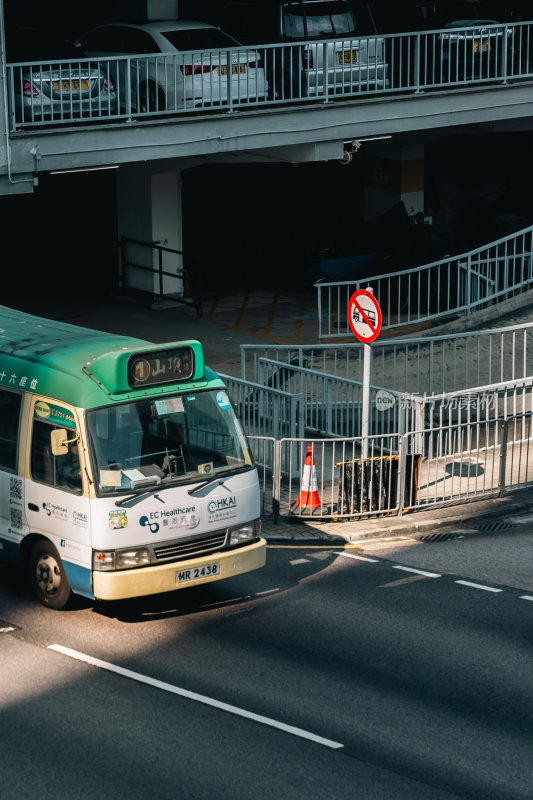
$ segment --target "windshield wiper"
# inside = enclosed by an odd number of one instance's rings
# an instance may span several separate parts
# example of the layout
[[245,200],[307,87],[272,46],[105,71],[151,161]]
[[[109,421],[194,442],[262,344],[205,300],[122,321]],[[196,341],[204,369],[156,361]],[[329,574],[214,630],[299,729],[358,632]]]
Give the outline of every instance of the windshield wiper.
[[157,483],[157,488],[150,490],[146,489],[142,489],[138,492],[131,494],[126,497],[114,501],[116,506],[132,507],[143,499],[144,499],[150,496],[154,496],[162,502],[165,502],[157,496],[160,489],[160,478]]
[[222,486],[226,479],[234,475],[253,469],[253,465],[246,465],[244,466],[235,468],[227,472],[222,476],[218,475],[204,481],[200,484],[189,490],[188,489],[188,494],[192,496],[207,488],[211,485],[217,483]]

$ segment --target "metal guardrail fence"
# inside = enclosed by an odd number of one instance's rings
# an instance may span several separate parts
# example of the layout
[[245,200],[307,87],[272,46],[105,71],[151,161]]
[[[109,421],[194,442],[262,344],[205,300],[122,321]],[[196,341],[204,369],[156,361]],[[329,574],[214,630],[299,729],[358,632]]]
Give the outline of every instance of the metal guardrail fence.
[[[119,267],[119,289],[124,290],[132,290],[158,300],[170,300],[192,306],[196,309],[198,318],[203,316],[202,284],[202,266],[199,256],[187,255],[182,251],[160,245],[158,242],[144,242],[122,236],[119,245],[120,254]],[[131,273],[141,273],[142,277],[136,275],[134,279]],[[144,262],[137,264],[137,259]]]
[[279,454],[275,439],[271,437],[249,435],[247,436],[258,472],[260,481],[261,511],[261,515],[272,515],[275,522],[278,522],[279,516],[279,505],[274,501],[273,484],[273,477],[278,471],[278,466],[275,460]]
[[396,328],[437,319],[468,314],[521,293],[533,285],[533,226],[466,253],[407,270],[340,282],[316,282],[319,325],[319,339],[348,339],[352,336],[347,315],[349,300],[353,292],[370,285],[381,307],[384,328]]
[[128,120],[132,118],[215,109],[231,110],[253,105],[320,101],[355,97],[362,94],[384,95],[392,93],[444,89],[474,84],[507,82],[533,76],[532,22],[436,30],[253,47],[159,54],[83,58],[67,60],[9,63],[7,69],[10,131],[21,127],[71,123],[86,119]]
[[[379,340],[372,343],[372,362],[371,383],[396,392],[420,395],[440,394],[524,379],[533,374],[533,322],[507,327],[440,336]],[[259,362],[262,357],[358,381],[363,380],[363,346],[355,340],[344,344],[316,344],[296,346],[272,345],[241,345],[241,373],[244,379],[259,380]]]
[[[424,426],[423,445],[419,441],[418,446],[425,458],[431,459],[435,455],[439,457],[446,453],[454,450],[453,437],[453,426],[458,425],[465,425],[466,449],[470,450],[473,446],[472,432],[469,426],[487,423],[491,424],[499,420],[505,420],[516,415],[533,412],[533,377],[524,380],[514,381],[471,389],[467,391],[451,392],[423,398],[421,417]],[[500,443],[497,427],[493,444],[496,448]],[[520,438],[524,438],[525,431],[520,432],[516,426],[513,433],[520,434]],[[450,432],[445,434],[446,427]]]
[[[363,382],[353,380],[266,358],[259,358],[258,363],[258,383],[262,386],[269,386],[303,397],[303,417],[306,433],[312,432],[318,435],[340,437],[355,436],[361,429],[363,398]],[[383,391],[383,387],[370,385],[370,407],[376,411],[370,414],[370,431],[376,435],[404,432],[418,428],[421,417],[423,402],[421,398],[399,393],[392,390],[388,393],[394,400],[393,404],[382,409],[377,402],[378,394]]]
[[292,392],[251,382],[221,373],[218,373],[227,386],[236,414],[242,423],[247,435],[272,437],[278,440],[285,437],[296,437],[303,436],[305,432],[305,424],[304,397],[301,392]]
[[[329,521],[391,515],[446,505],[452,505],[491,496],[502,496],[508,491],[533,484],[533,444],[532,413],[528,412],[508,417],[456,423],[432,428],[434,443],[432,455],[425,457],[417,450],[423,430],[402,434],[368,437],[368,458],[361,458],[363,442],[361,437],[338,439],[315,439],[307,438],[275,440],[252,437],[252,444],[262,481],[263,507],[277,522],[280,516]],[[283,471],[278,466],[283,462],[286,466]]]

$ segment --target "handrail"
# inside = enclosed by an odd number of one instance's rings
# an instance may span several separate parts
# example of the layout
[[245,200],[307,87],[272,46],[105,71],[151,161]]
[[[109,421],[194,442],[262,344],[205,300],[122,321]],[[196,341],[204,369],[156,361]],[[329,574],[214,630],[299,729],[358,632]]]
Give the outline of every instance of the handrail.
[[[148,242],[122,236],[119,245],[120,252],[119,273],[119,287],[123,289],[128,288],[146,292],[148,290],[137,287],[133,283],[128,284],[128,269],[157,275],[157,291],[148,291],[148,293],[156,296],[160,299],[170,298],[174,301],[187,305],[192,305],[196,310],[198,318],[203,317],[203,305],[202,288],[203,280],[201,258],[196,254],[187,256],[187,265],[183,260],[186,255],[184,251],[162,245],[157,242]],[[128,245],[147,248],[157,255],[157,267],[134,263],[128,259]],[[178,256],[178,265],[173,272],[163,268],[163,253],[167,253]],[[172,293],[165,290],[169,280],[178,281],[178,291]],[[189,263],[195,260],[195,264]]]
[[533,284],[533,226],[463,253],[408,269],[341,281],[316,281],[320,340],[351,337],[347,314],[349,299],[353,291],[371,285],[382,310],[384,328],[395,328],[467,314],[509,298],[526,290]]

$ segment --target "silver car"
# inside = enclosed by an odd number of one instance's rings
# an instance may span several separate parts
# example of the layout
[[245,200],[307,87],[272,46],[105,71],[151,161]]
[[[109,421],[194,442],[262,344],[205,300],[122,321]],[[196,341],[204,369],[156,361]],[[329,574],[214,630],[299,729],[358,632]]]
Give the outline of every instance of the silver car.
[[67,121],[111,115],[117,111],[117,98],[113,81],[108,73],[98,65],[81,59],[79,50],[67,41],[54,42],[48,38],[43,38],[36,43],[30,39],[13,44],[7,43],[10,107],[16,125],[30,122]]
[[[334,93],[348,93],[388,87],[388,67],[386,63],[384,38],[376,35],[363,35],[351,5],[347,0],[287,0],[280,4],[280,25],[283,42],[306,42],[297,48],[286,48],[286,56],[291,62],[289,66],[294,84],[292,95],[311,97]],[[285,72],[289,71],[286,65]]]
[[121,107],[139,112],[147,112],[189,109],[219,104],[254,102],[266,98],[268,88],[262,59],[259,53],[244,47],[237,41],[214,26],[201,22],[172,20],[155,22],[139,25],[127,23],[113,23],[94,28],[79,39],[77,43],[85,55],[100,59],[102,64],[114,63]]

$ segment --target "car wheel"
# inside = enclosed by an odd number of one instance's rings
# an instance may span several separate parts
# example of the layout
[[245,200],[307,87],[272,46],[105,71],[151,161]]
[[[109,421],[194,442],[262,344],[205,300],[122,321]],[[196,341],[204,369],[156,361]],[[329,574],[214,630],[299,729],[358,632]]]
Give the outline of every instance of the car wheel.
[[142,84],[139,91],[140,107],[140,111],[145,113],[148,112],[163,111],[166,107],[164,92],[154,82],[150,81],[150,82]]
[[35,544],[31,551],[29,561],[29,576],[31,588],[36,598],[45,606],[58,610],[65,608],[71,599],[72,594],[61,559],[55,547],[48,540],[42,539]]

